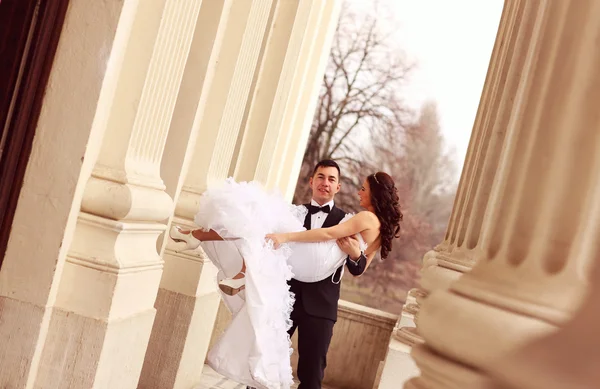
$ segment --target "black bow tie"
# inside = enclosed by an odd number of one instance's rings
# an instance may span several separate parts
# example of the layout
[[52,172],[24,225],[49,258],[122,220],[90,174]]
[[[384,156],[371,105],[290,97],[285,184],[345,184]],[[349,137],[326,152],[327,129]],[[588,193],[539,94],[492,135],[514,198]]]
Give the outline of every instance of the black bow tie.
[[330,211],[331,210],[329,205],[326,205],[322,207],[311,205],[309,205],[309,212],[312,214],[319,212],[329,213]]

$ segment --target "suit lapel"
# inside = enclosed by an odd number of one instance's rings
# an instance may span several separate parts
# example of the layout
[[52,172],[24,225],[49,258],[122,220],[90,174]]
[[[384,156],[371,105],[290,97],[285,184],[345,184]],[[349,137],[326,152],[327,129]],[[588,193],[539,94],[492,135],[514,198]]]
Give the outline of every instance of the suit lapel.
[[334,205],[328,216],[325,220],[323,224],[322,228],[326,228],[331,227],[338,224],[343,218],[345,214],[342,210],[338,208]]
[[[312,229],[311,228],[311,217],[310,210],[306,215],[304,223],[304,227],[308,230]],[[304,204],[304,205],[307,209],[309,208],[309,204]]]

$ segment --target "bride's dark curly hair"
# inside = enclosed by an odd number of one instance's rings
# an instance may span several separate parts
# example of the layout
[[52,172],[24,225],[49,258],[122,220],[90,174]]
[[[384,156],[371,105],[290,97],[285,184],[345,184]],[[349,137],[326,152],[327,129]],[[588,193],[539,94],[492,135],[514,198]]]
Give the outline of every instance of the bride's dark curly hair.
[[382,259],[386,259],[392,248],[392,242],[394,238],[399,236],[400,228],[400,223],[404,217],[400,209],[398,191],[391,176],[384,172],[377,172],[367,177],[371,194],[371,203],[380,222],[381,255]]

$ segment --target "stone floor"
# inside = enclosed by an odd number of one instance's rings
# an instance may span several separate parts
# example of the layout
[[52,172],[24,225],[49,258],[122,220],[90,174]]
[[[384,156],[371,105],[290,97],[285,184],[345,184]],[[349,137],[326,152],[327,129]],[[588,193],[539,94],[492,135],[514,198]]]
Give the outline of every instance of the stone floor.
[[[245,385],[240,384],[224,377],[217,373],[207,365],[204,365],[202,377],[201,384],[193,389],[245,389]],[[296,389],[297,387],[297,383],[291,388]]]

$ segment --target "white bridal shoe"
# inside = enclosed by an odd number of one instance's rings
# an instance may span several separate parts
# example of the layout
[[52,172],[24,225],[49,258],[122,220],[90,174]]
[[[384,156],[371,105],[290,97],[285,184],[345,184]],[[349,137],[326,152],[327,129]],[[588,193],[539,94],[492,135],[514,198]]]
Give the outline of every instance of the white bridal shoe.
[[219,282],[219,287],[222,292],[230,296],[233,296],[245,289],[245,273],[242,272],[243,277],[239,278],[240,279],[228,278],[224,279]]
[[190,250],[195,249],[200,246],[201,241],[196,238],[192,235],[191,231],[187,233],[182,233],[182,229],[178,226],[173,226],[170,231],[170,236],[173,241],[178,242],[185,242],[186,246],[183,250]]

